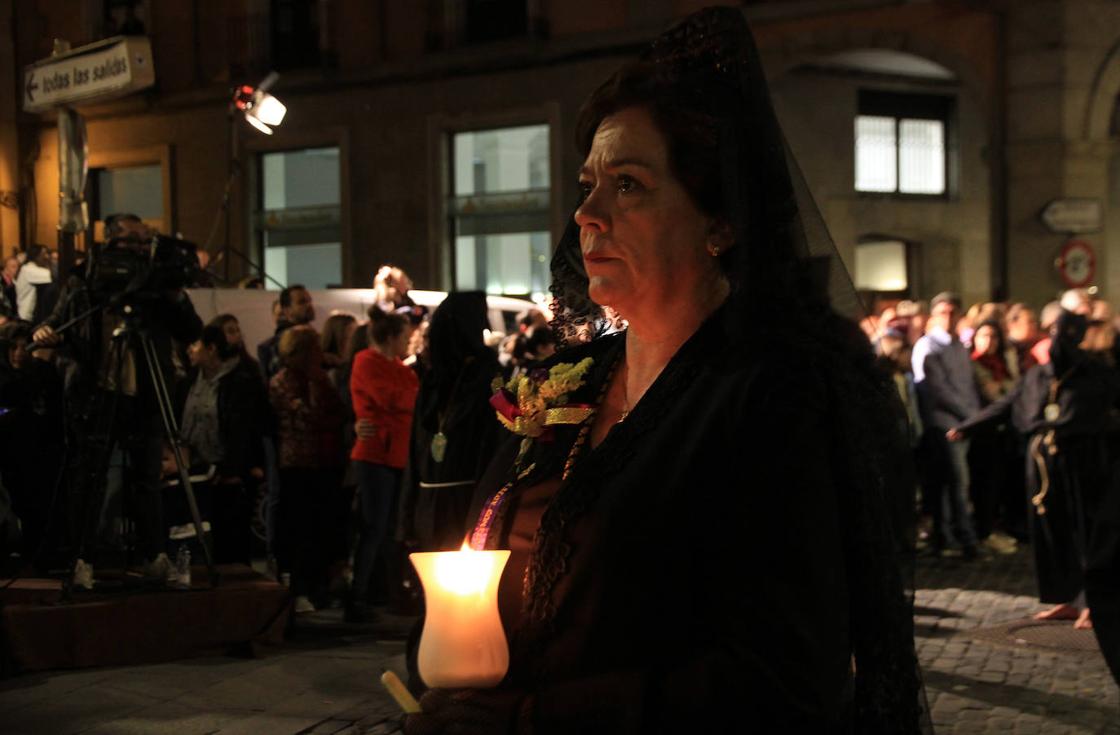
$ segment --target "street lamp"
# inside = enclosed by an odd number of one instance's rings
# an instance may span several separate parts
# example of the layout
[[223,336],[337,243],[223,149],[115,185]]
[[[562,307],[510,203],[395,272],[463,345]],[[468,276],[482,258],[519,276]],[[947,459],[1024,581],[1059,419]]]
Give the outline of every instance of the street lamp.
[[274,127],[280,126],[286,112],[286,106],[275,97],[268,93],[268,89],[278,80],[279,76],[276,72],[270,72],[255,88],[250,85],[242,85],[238,87],[234,95],[233,104],[235,108],[243,113],[246,120],[255,128],[264,134],[271,135]]

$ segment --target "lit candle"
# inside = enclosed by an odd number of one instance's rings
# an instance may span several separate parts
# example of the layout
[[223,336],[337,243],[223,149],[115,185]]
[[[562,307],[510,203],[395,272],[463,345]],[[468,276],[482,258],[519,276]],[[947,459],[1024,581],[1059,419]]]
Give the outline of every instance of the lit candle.
[[498,609],[497,592],[502,572],[510,554],[509,550],[491,551],[475,551],[465,543],[460,551],[413,553],[410,558],[420,577],[425,594],[426,612],[418,653],[419,675],[429,687],[454,688],[464,687],[479,688],[496,686],[504,677],[509,666],[509,652]]

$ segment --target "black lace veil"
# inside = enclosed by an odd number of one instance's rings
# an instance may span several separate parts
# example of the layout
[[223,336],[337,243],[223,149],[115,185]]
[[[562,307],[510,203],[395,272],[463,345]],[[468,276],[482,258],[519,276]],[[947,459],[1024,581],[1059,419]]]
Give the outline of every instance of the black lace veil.
[[[581,113],[576,140],[585,155],[602,117],[630,105],[652,106],[651,113],[666,133],[657,108],[673,107],[671,118],[688,129],[669,131],[670,165],[703,212],[723,218],[733,229],[736,244],[719,257],[732,288],[723,316],[727,339],[750,341],[765,335],[823,355],[830,368],[830,413],[834,423],[832,459],[838,473],[849,580],[855,679],[856,733],[932,732],[914,647],[912,611],[912,525],[904,520],[913,513],[913,472],[895,387],[874,366],[870,346],[854,321],[864,315],[861,302],[778,125],[756,47],[740,10],[723,7],[698,12],[659,36],[638,60],[626,65],[594,92]],[[594,338],[612,326],[612,316],[590,300],[575,221],[570,219],[552,259],[554,331],[566,343]],[[690,151],[673,153],[673,140],[683,135],[695,144]]]

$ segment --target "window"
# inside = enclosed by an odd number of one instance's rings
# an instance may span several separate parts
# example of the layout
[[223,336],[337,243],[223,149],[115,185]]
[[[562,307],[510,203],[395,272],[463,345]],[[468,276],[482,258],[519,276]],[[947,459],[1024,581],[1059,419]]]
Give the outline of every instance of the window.
[[464,23],[464,40],[466,44],[484,43],[518,37],[526,37],[528,33],[528,10],[526,0],[467,0],[463,3]]
[[103,241],[103,225],[105,217],[112,214],[125,213],[134,213],[159,232],[169,232],[164,211],[163,172],[161,164],[142,165],[98,168],[91,169],[87,181],[87,198],[94,239]]
[[549,259],[551,250],[549,128],[546,124],[456,133],[451,136],[451,195],[448,207],[453,248],[455,288],[462,290],[483,290],[488,293],[538,297],[543,298],[549,281]]
[[947,145],[948,122],[952,106],[951,98],[928,95],[900,94],[864,91],[859,94],[859,113],[855,122],[855,189],[862,192],[895,193],[914,195],[941,196],[947,193],[948,166]]
[[270,0],[270,31],[272,68],[281,71],[315,67],[321,64],[322,56],[320,47],[321,25],[327,4],[308,0]]
[[106,38],[118,35],[145,35],[147,21],[150,16],[148,0],[105,0],[103,16],[103,36]]
[[261,154],[261,208],[255,222],[259,243],[264,252],[263,262],[265,273],[284,285],[298,283],[315,290],[342,284],[342,264],[339,148],[329,147]]
[[862,291],[879,292],[908,292],[909,282],[908,273],[909,267],[907,244],[900,240],[874,239],[870,238],[856,244],[854,276],[856,288]]

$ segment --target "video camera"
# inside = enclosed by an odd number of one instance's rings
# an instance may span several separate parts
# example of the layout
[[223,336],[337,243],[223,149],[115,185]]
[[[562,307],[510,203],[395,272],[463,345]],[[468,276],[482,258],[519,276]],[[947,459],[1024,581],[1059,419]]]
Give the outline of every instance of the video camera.
[[201,273],[197,244],[185,240],[157,235],[147,240],[125,237],[115,237],[94,250],[89,266],[88,281],[92,291],[112,296],[134,296],[155,295],[168,290],[183,288],[194,282]]

